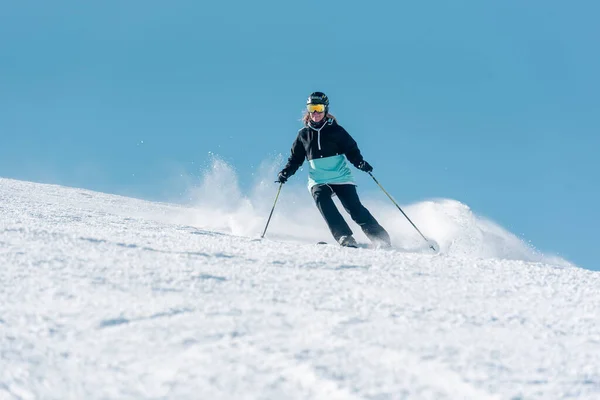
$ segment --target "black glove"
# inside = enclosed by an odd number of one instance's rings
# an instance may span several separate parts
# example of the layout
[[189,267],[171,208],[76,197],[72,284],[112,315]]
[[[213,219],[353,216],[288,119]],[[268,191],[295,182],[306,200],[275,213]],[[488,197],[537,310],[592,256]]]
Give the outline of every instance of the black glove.
[[373,168],[369,163],[364,160],[360,162],[359,163],[357,167],[357,168],[365,172],[372,172],[373,170]]
[[278,179],[276,182],[281,184],[286,183],[288,179],[288,175],[287,171],[283,170],[278,174]]

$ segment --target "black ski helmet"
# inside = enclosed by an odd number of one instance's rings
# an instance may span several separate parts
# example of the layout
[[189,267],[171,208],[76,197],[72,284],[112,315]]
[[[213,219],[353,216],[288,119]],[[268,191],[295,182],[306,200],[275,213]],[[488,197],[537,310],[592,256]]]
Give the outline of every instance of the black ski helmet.
[[309,96],[307,100],[307,105],[312,104],[321,104],[325,105],[325,114],[327,114],[329,106],[329,100],[327,96],[322,92],[314,92],[309,95]]

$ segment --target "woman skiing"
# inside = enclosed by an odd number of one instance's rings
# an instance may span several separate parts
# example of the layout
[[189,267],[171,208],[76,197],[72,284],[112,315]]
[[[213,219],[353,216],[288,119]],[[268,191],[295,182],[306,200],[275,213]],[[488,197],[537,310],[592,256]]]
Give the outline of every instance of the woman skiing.
[[355,141],[342,126],[338,125],[334,116],[329,113],[329,99],[323,92],[314,92],[308,97],[306,110],[303,119],[304,127],[300,129],[291,149],[291,154],[286,165],[278,175],[278,182],[283,184],[297,171],[306,158],[309,163],[309,180],[308,184],[317,207],[325,220],[335,240],[342,246],[357,247],[352,231],[334,204],[332,196],[337,195],[342,205],[371,241],[378,246],[391,247],[390,237],[387,232],[361,203],[357,193],[355,181],[346,159],[359,169],[370,173],[373,169],[369,163],[364,160]]

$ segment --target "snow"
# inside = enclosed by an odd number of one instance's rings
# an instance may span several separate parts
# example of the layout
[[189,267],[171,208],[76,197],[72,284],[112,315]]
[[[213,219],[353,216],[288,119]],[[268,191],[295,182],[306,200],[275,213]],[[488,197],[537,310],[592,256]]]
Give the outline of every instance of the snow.
[[[499,226],[473,213],[465,204],[443,198],[402,207],[424,234],[439,243],[442,252],[433,255],[394,207],[369,197],[365,202],[392,235],[394,250],[349,249],[313,244],[320,240],[331,240],[305,189],[286,185],[265,239],[259,240],[277,188],[272,183],[257,184],[249,196],[242,195],[234,178],[212,198],[202,186],[193,194],[194,206],[158,203],[83,190],[0,178],[0,399],[162,399],[513,399],[600,398],[600,273],[578,268],[564,259],[539,252]],[[233,174],[226,166],[216,164],[208,179]]]

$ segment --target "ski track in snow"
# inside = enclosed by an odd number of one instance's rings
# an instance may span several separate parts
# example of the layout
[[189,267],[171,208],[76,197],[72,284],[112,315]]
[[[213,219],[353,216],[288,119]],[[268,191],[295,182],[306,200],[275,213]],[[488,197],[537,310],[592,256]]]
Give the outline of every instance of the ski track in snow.
[[232,235],[181,222],[195,210],[181,206],[143,201],[77,189],[0,179],[0,399],[173,399],[600,399],[600,274],[575,267],[565,261],[551,262],[469,256],[468,251],[440,253],[352,249]]

